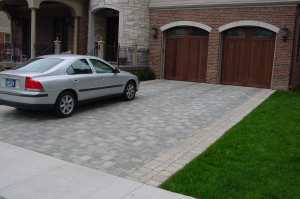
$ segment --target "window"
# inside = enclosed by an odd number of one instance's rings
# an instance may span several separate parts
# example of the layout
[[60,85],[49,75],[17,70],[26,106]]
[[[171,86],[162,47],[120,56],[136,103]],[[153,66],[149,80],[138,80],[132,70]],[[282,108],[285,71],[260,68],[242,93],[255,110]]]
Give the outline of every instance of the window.
[[88,60],[82,59],[75,61],[71,66],[70,65],[66,71],[68,75],[86,74],[91,74],[92,72],[92,71],[87,61]]
[[225,32],[225,36],[232,36],[245,37],[246,35],[246,29],[242,28],[238,28],[236,29],[232,29]]
[[209,32],[205,30],[198,28],[191,28],[190,31],[190,35],[199,36],[208,36],[209,34]]
[[167,33],[168,36],[183,36],[184,34],[184,28],[176,28],[174,29],[168,30]]
[[13,70],[18,70],[32,72],[38,72],[42,73],[52,68],[64,60],[60,59],[50,58],[35,58],[30,60],[29,60],[19,65],[12,69]]
[[275,37],[275,33],[269,30],[268,30],[261,28],[253,28],[252,31],[252,37]]
[[97,74],[98,73],[114,73],[113,69],[111,67],[104,63],[98,60],[90,59],[91,62]]
[[10,34],[4,34],[4,44],[5,46],[9,46],[10,44]]

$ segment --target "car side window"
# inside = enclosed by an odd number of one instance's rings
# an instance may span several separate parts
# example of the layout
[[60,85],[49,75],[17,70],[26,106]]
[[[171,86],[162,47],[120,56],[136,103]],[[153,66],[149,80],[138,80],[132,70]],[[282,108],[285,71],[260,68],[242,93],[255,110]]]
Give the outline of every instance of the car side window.
[[114,73],[113,69],[111,67],[104,63],[98,60],[92,59],[90,59],[91,62],[97,74],[98,73]]
[[79,60],[78,60],[71,64],[66,71],[68,75],[87,74],[91,74],[92,72],[91,68],[88,63],[86,59],[81,59]]

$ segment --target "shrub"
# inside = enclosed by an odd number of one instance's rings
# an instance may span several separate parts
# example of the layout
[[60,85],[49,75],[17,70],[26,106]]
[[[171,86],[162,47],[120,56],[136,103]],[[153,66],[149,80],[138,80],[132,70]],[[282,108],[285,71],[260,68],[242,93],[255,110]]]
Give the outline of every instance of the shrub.
[[155,79],[155,74],[152,70],[148,69],[149,70],[141,71],[131,71],[131,73],[137,76],[140,81],[144,81],[151,80]]

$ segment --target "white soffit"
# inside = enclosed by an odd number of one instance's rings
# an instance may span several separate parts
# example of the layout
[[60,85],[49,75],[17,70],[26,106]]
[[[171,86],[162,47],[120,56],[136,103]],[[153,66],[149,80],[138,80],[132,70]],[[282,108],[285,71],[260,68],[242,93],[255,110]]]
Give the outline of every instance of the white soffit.
[[274,5],[297,5],[299,2],[299,0],[183,0],[185,1],[179,0],[150,0],[149,8],[152,9],[167,9],[176,8],[174,9],[191,8],[212,7],[226,7],[245,6],[253,6]]

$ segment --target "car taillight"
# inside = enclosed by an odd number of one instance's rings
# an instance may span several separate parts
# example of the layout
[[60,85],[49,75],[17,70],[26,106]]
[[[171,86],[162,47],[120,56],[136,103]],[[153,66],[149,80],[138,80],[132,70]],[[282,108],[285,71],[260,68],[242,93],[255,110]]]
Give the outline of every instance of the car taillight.
[[26,77],[25,88],[26,91],[28,91],[43,92],[44,91],[43,87],[39,81],[31,79],[30,77]]

